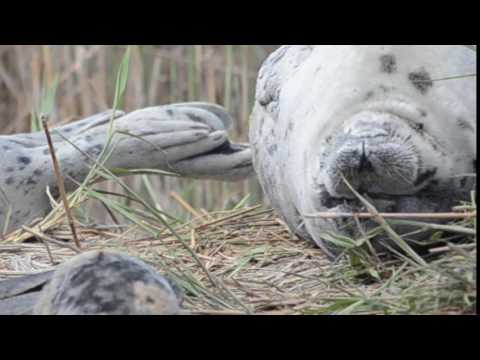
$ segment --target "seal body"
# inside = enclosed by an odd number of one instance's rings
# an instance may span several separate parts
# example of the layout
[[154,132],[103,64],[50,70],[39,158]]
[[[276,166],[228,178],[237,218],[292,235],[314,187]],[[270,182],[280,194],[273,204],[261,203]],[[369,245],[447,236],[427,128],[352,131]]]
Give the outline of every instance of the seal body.
[[[102,164],[109,170],[122,169],[155,169],[167,171],[184,177],[213,179],[225,181],[236,181],[250,176],[253,172],[250,149],[247,144],[233,144],[229,141],[227,133],[233,121],[221,106],[205,103],[185,103],[141,109],[128,114],[108,111],[59,128],[51,129],[51,133],[57,158],[59,162],[67,191],[75,190],[85,179],[102,152],[109,155]],[[53,197],[58,197],[57,180],[53,170],[52,160],[44,132],[0,136],[0,233],[8,232],[47,214],[51,210],[50,201],[46,191],[48,186]],[[111,142],[107,142],[111,119],[114,119]]]
[[121,253],[109,251],[91,251],[77,256],[62,264],[56,269],[48,283],[44,287],[34,307],[33,313],[37,315],[174,315],[179,313],[182,296],[177,287],[149,266],[137,259]]
[[361,205],[345,183],[343,178],[356,190],[370,198],[380,212],[425,212],[448,211],[455,202],[468,197],[477,184],[471,175],[476,172],[476,77],[476,52],[461,45],[301,45],[282,47],[268,58],[259,73],[255,106],[251,120],[250,140],[253,147],[255,169],[264,190],[273,205],[290,227],[302,237],[312,239],[328,253],[334,255],[335,249],[325,242],[325,234],[332,231],[338,232],[343,225],[341,221],[312,218],[307,215],[322,212],[351,212],[362,211]]

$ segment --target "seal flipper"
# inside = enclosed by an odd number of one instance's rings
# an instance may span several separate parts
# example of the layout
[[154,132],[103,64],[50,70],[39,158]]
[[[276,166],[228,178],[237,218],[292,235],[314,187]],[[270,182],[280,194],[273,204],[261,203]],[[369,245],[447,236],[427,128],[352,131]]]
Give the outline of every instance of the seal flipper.
[[[113,118],[116,119],[126,114],[123,111],[119,111],[108,110],[103,112],[66,125],[50,129],[51,130],[52,140],[54,142],[63,141],[62,136],[67,138],[78,135],[87,130],[93,127],[108,123],[113,115]],[[46,146],[47,142],[43,131],[31,133],[10,135],[8,139],[22,145],[27,148]],[[61,136],[58,135],[59,132]]]
[[39,290],[35,292],[20,295],[10,298],[0,300],[0,315],[32,315],[34,307],[40,297],[41,293]]
[[179,174],[193,178],[218,180],[225,181],[237,181],[245,179],[254,174],[251,149],[249,144],[232,144],[228,140],[223,145],[206,153],[200,154],[184,160],[175,163],[175,171]]
[[[224,181],[235,181],[242,180],[249,177],[254,173],[252,161],[251,149],[249,144],[241,144],[231,143],[227,137],[225,142],[219,146],[207,152],[196,154],[187,158],[182,159],[174,164],[175,172],[183,176],[200,179],[208,179]],[[233,125],[233,119],[223,107],[215,104],[200,102],[190,102],[170,105],[174,108],[182,109],[191,120],[195,120],[209,126],[212,130],[225,132],[232,129]]]
[[[118,128],[141,137],[147,141],[140,141],[136,138],[132,139],[124,138],[125,143],[115,151],[106,166],[129,169],[149,167],[169,171],[188,178],[221,180],[222,181],[235,181],[244,179],[253,174],[253,170],[251,150],[248,144],[232,144],[228,138],[227,129],[232,128],[233,120],[223,107],[214,104],[194,102],[155,107],[139,110],[127,115],[116,122]],[[137,149],[133,154],[130,149]]]
[[208,117],[202,116],[202,120],[211,127],[215,130],[231,130],[233,124],[233,120],[231,116],[226,112],[224,108],[218,105],[209,103],[199,102],[191,102],[187,103],[183,103],[173,104],[172,107],[179,108],[189,108],[192,110],[199,109],[212,114],[213,116]]
[[50,280],[53,275],[53,270],[50,271],[28,275],[17,278],[5,280],[0,282],[0,300],[1,300],[25,293],[31,291],[44,285]]
[[54,270],[25,276],[18,278],[5,280],[0,282],[0,315],[21,315],[32,314],[34,306],[39,298],[43,287],[52,277]]

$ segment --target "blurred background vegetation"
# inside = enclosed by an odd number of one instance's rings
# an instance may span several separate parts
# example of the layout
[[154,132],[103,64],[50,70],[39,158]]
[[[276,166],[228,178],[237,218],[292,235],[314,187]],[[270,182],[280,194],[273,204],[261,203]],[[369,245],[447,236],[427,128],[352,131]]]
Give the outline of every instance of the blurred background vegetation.
[[[51,105],[51,123],[57,125],[74,121],[112,107],[116,73],[126,47],[113,45],[1,45],[0,50],[0,134],[6,134],[32,131],[32,112],[38,112],[46,98],[50,97],[55,100]],[[206,101],[224,105],[236,121],[230,136],[234,141],[248,142],[249,115],[253,105],[257,72],[265,58],[279,46],[273,45],[143,45],[132,47],[128,84],[121,108],[127,112],[145,107],[185,101]],[[263,200],[260,188],[255,179],[231,184],[209,181],[199,181],[155,176],[143,177],[137,176],[127,180],[128,184],[151,201],[177,217],[186,218],[187,212],[178,197],[197,209],[216,210],[230,209],[247,197],[245,204],[257,204]],[[105,211],[96,204],[89,204],[90,211],[98,222],[107,221]],[[115,185],[106,183],[101,187],[113,192],[122,192]]]

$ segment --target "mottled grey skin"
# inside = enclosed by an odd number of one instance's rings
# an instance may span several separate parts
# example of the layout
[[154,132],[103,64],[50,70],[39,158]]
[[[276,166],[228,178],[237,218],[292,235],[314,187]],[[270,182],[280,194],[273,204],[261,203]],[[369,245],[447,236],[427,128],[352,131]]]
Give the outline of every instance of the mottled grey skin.
[[[476,52],[459,45],[299,45],[283,47],[270,56],[261,69],[258,81],[255,106],[252,116],[250,138],[254,153],[254,167],[264,190],[273,205],[292,229],[304,238],[313,240],[330,255],[335,255],[338,250],[323,238],[326,233],[344,231],[351,236],[357,227],[346,230],[342,220],[311,219],[308,215],[320,212],[350,212],[365,211],[342,180],[341,173],[356,190],[369,197],[380,212],[426,212],[447,211],[459,200],[469,198],[470,192],[476,188],[475,178],[466,176],[476,172],[476,76],[437,81],[446,77],[455,77],[476,73]],[[366,229],[374,224],[365,221]]]
[[[126,169],[158,169],[176,173],[185,177],[234,181],[249,177],[253,172],[249,145],[229,143],[226,131],[232,126],[232,119],[220,106],[204,103],[188,103],[142,109],[128,114],[117,112],[115,116],[115,134],[112,145],[114,150],[105,165],[109,169],[121,168]],[[51,159],[44,132],[29,134],[20,134],[0,137],[0,232],[6,227],[8,232],[47,214],[51,207],[46,191],[48,185],[54,196],[58,196],[58,192]],[[55,148],[65,180],[67,190],[72,191],[85,179],[93,163],[98,157],[106,143],[111,112],[106,112],[71,124],[51,130]]]
[[29,275],[11,279],[0,281],[0,315],[25,315],[32,314],[35,305],[39,298],[41,289],[50,280],[53,275],[53,271],[47,271],[41,273]]
[[38,315],[174,315],[179,313],[182,299],[182,294],[175,285],[157,273],[154,269],[137,259],[127,255],[110,251],[93,251],[79,255],[60,265],[55,271],[52,277],[42,291],[34,307],[33,314]]

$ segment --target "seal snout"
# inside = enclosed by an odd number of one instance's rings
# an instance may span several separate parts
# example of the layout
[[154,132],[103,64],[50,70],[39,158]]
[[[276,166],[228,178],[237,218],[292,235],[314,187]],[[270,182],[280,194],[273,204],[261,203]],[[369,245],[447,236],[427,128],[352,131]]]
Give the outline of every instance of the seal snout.
[[354,196],[342,179],[342,174],[357,191],[372,194],[397,195],[409,195],[416,191],[415,187],[420,162],[419,157],[414,148],[405,143],[397,142],[386,136],[370,137],[366,136],[349,138],[332,154],[327,162],[326,175],[326,189],[333,197],[350,198]]

